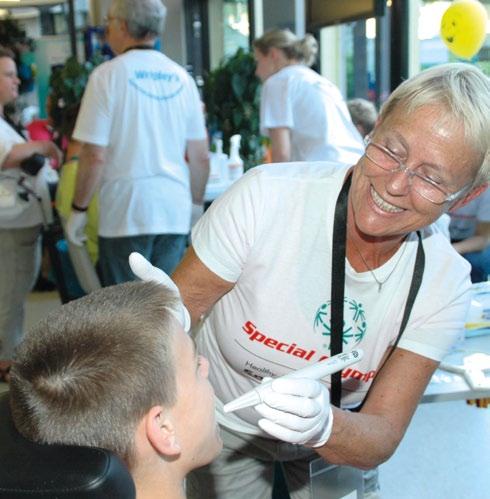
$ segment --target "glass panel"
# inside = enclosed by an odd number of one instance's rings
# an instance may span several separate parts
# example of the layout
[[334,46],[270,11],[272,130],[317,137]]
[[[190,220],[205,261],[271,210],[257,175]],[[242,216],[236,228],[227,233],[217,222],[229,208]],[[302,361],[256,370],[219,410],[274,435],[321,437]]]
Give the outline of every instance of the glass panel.
[[232,56],[240,47],[248,51],[249,45],[249,34],[250,30],[248,10],[248,0],[225,0],[223,3],[223,21],[224,25],[223,38],[223,42],[224,56]]
[[[329,42],[322,43],[321,48],[322,54],[327,53],[322,58],[322,74],[335,83],[339,88],[346,99],[361,97],[376,102],[377,98],[376,83],[376,56],[375,52],[376,36],[376,19],[365,20],[342,24],[339,28],[324,27],[321,32],[328,33],[338,29],[339,42],[337,47],[328,46]],[[338,61],[334,72],[330,69],[323,67],[323,62],[333,57]],[[332,36],[324,39],[320,34],[320,40],[329,40],[331,44]]]

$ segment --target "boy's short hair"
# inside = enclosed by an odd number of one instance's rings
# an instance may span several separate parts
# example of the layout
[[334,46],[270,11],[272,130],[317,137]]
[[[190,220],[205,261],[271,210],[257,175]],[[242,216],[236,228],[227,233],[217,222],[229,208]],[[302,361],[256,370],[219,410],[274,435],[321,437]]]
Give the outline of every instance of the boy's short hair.
[[133,441],[137,424],[150,408],[156,405],[171,407],[176,401],[175,360],[173,356],[173,337],[179,326],[169,309],[178,303],[174,293],[159,284],[148,282],[131,282],[98,290],[85,297],[69,303],[54,311],[30,331],[18,349],[11,373],[10,389],[12,413],[17,429],[27,438],[42,443],[60,443],[101,447],[113,451],[131,467],[133,463]]

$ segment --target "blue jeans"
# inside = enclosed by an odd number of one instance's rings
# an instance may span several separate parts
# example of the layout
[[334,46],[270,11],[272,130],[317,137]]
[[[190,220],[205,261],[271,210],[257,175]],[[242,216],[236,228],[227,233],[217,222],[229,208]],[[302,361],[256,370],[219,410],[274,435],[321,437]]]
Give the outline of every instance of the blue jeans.
[[487,280],[488,275],[490,275],[490,246],[479,252],[474,252],[466,253],[462,255],[472,266],[471,275],[471,279],[473,283],[482,282]]
[[171,275],[182,258],[185,250],[188,236],[179,234],[163,234],[159,235],[148,235],[108,238],[99,236],[99,259],[98,264],[103,286],[107,286],[133,280],[136,278],[129,267],[128,258],[133,251],[140,253],[155,266]]

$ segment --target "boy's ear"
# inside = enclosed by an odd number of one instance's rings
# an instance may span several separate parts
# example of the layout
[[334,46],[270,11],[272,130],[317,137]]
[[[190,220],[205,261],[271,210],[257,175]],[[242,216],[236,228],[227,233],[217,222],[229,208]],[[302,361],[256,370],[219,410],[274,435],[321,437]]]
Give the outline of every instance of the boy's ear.
[[452,205],[448,211],[450,213],[461,207],[465,205],[477,197],[485,191],[488,186],[488,182],[474,188],[469,192],[462,198],[458,200]]
[[178,456],[181,452],[181,448],[177,438],[175,427],[166,410],[161,406],[153,406],[148,412],[145,417],[145,427],[148,440],[156,451],[163,456],[173,457]]

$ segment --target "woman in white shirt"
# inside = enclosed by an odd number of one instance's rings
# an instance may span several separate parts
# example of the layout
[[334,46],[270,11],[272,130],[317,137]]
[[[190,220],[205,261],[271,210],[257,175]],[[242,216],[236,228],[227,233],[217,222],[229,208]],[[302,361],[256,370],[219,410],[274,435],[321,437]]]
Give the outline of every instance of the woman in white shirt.
[[271,30],[253,42],[254,52],[257,63],[256,74],[263,83],[261,98],[260,119],[261,133],[271,138],[272,162],[324,160],[353,165],[364,152],[362,139],[352,122],[345,102],[338,88],[328,80],[309,68],[314,62],[318,49],[317,41],[309,33],[301,40],[288,30]]
[[42,172],[32,175],[23,174],[19,165],[35,153],[61,161],[61,153],[54,143],[47,141],[27,141],[8,119],[4,111],[6,104],[13,102],[17,97],[20,83],[12,51],[0,47],[0,255],[0,381],[7,381],[14,349],[22,337],[25,298],[33,286],[39,270],[40,260],[40,236],[43,219],[43,212],[39,198],[47,199],[47,186],[42,180]]

